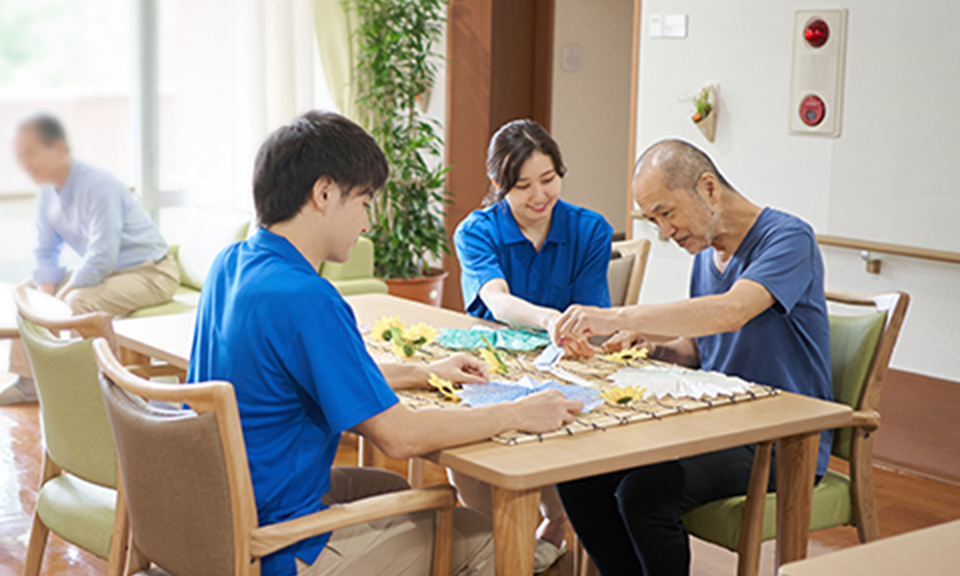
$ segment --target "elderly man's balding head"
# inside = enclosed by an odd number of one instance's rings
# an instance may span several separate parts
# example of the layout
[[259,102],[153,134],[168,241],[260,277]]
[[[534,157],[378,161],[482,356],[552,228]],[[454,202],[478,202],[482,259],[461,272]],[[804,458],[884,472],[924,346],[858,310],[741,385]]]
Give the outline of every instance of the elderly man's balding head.
[[722,186],[732,189],[732,187],[722,175],[713,162],[705,153],[695,146],[685,141],[676,139],[660,140],[647,148],[641,155],[637,161],[634,172],[634,181],[649,171],[656,171],[662,176],[664,186],[670,190],[681,188],[696,195],[696,186],[701,177],[706,173],[714,175]]

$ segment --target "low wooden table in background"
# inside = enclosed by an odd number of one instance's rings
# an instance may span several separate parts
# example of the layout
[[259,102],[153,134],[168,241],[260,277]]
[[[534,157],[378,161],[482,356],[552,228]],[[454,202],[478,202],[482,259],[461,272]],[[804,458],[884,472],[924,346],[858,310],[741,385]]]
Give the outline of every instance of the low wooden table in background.
[[[0,340],[8,340],[19,339],[19,334],[16,319],[16,307],[13,296],[15,285],[4,282],[0,282]],[[4,371],[0,371],[0,393],[18,380],[18,375]]]
[[891,537],[782,566],[779,572],[779,576],[845,576],[859,574],[874,576],[954,576],[960,572],[960,521],[951,522]]
[[[499,576],[532,574],[540,490],[542,486],[762,441],[777,440],[777,551],[778,565],[806,557],[814,477],[821,430],[850,425],[852,414],[850,407],[784,392],[770,398],[589,433],[512,446],[486,441],[430,453],[423,458],[489,483],[492,490],[496,571]],[[187,369],[194,326],[193,314],[116,321],[115,328],[120,346]],[[479,322],[466,315],[384,295],[362,295],[347,298],[361,324],[370,324],[384,316],[398,316],[407,323],[423,322],[439,328],[467,328]]]

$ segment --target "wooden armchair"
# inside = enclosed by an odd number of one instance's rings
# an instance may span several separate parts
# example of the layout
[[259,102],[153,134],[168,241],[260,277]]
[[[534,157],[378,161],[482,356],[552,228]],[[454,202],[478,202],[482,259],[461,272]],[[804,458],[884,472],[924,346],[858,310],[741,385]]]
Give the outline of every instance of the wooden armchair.
[[617,242],[613,242],[612,247],[611,259],[608,269],[608,281],[612,306],[620,306],[637,304],[645,272],[651,244],[650,240],[642,238]]
[[[227,382],[209,382],[186,386],[160,384],[141,379],[121,366],[106,339],[97,339],[93,345],[102,374],[101,389],[113,431],[121,475],[119,504],[128,518],[130,528],[124,575],[144,573],[154,576],[168,571],[179,576],[201,575],[252,576],[259,574],[260,559],[303,539],[369,521],[417,511],[437,509],[432,574],[436,576],[451,574],[453,514],[457,496],[448,485],[424,490],[408,490],[366,498],[292,520],[259,527],[246,454],[233,387]],[[189,406],[192,410],[163,409],[147,403],[145,399]]]
[[129,370],[145,378],[176,376],[181,383],[185,380],[185,373],[181,369],[168,365],[151,364],[150,359],[137,355],[128,355],[118,347],[110,315],[104,312],[93,312],[75,316],[70,308],[64,301],[37,290],[21,285],[14,290],[14,299],[18,314],[32,323],[48,330],[55,336],[64,331],[69,331],[84,339],[101,338],[106,339],[114,353],[123,358]]
[[[872,454],[873,434],[880,426],[879,402],[890,359],[908,307],[909,297],[906,293],[862,294],[827,291],[827,302],[870,309],[865,315],[830,314],[832,376],[835,401],[850,405],[854,410],[852,426],[835,431],[832,455],[850,462],[850,477],[830,469],[814,490],[810,531],[848,524],[856,525],[861,543],[878,538],[878,527],[874,504],[872,473]],[[761,542],[776,537],[776,493],[766,494],[772,443],[762,443],[758,446],[747,495],[714,501],[689,512],[683,519],[689,533],[739,553],[738,575],[757,575]]]

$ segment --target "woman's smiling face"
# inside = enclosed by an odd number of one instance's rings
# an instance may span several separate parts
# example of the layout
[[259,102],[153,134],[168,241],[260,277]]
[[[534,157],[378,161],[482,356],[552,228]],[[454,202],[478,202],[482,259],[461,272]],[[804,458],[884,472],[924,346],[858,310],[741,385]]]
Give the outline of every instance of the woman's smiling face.
[[540,152],[533,152],[520,169],[519,177],[515,186],[507,192],[506,199],[514,216],[522,226],[533,224],[550,217],[561,192],[561,178],[556,172],[552,159],[547,155]]

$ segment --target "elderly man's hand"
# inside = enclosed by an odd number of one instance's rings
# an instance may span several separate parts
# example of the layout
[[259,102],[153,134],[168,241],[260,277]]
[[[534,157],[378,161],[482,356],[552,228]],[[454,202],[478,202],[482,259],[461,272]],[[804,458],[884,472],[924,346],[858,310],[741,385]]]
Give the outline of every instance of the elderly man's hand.
[[550,335],[553,342],[557,345],[562,347],[570,355],[585,357],[591,357],[594,353],[587,339],[598,334],[608,334],[614,330],[612,310],[589,306],[572,305],[550,326]]

